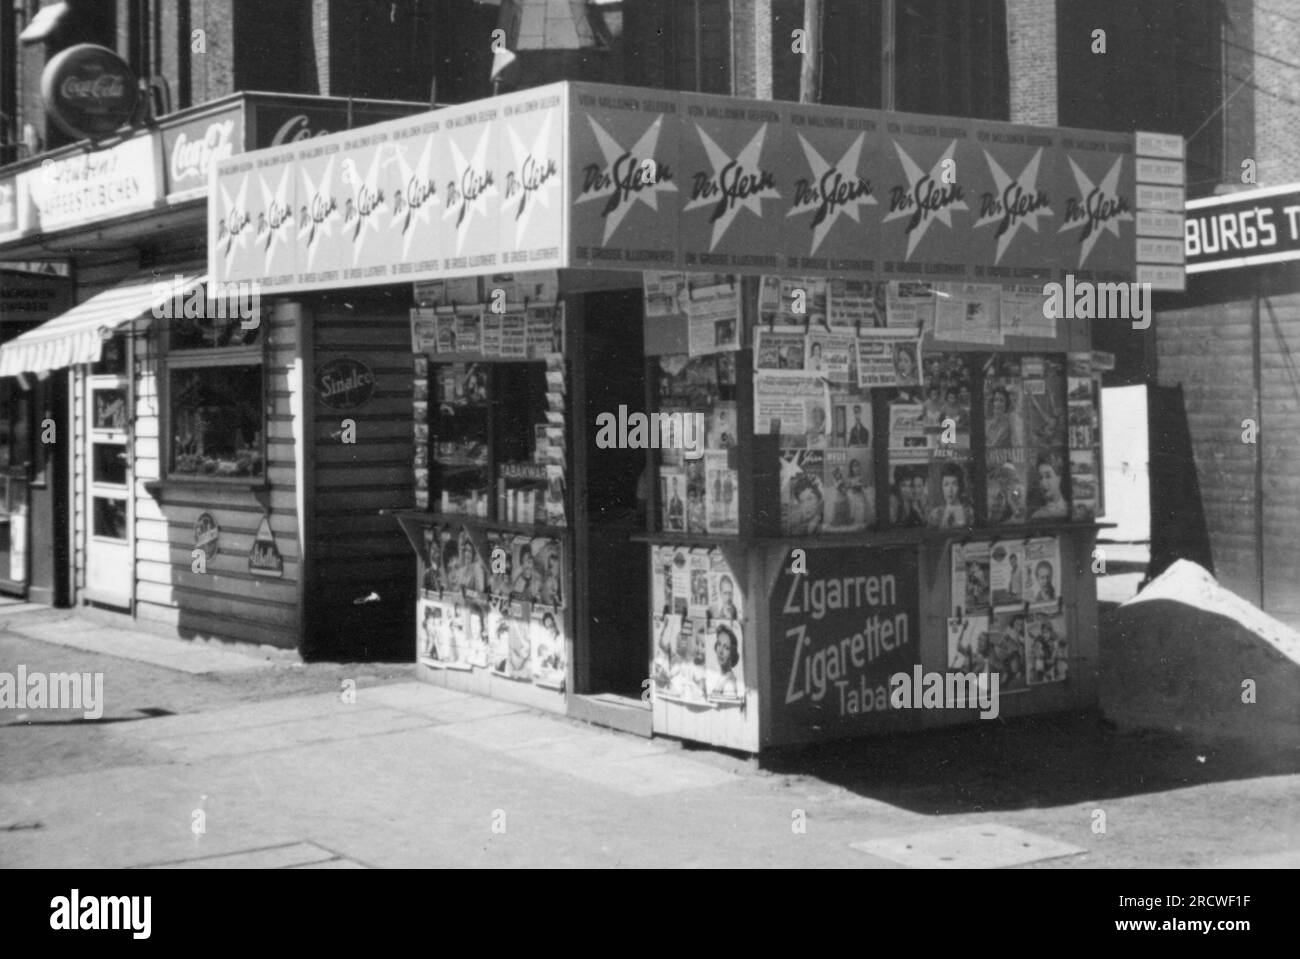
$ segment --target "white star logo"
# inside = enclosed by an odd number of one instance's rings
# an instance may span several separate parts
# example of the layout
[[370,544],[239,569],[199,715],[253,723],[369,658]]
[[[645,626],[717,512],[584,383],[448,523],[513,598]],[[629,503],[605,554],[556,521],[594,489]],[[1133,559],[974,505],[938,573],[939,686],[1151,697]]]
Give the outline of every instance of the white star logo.
[[305,232],[308,250],[307,271],[311,270],[315,255],[321,244],[322,240],[332,236],[334,222],[338,215],[332,194],[321,195],[329,188],[332,180],[335,160],[332,156],[322,174],[319,188],[304,168],[303,175],[307,200],[306,223],[300,225],[300,238]]
[[860,133],[835,165],[828,164],[815,148],[800,133],[799,138],[813,176],[807,187],[809,197],[802,203],[796,186],[796,200],[786,216],[791,216],[816,211],[812,224],[813,238],[810,255],[814,254],[841,214],[845,214],[856,223],[860,223],[859,207],[879,204],[870,193],[870,186],[857,172],[865,135]]
[[1120,236],[1119,223],[1134,219],[1126,204],[1117,194],[1122,157],[1118,157],[1099,185],[1095,187],[1090,179],[1070,156],[1069,160],[1083,203],[1076,209],[1073,203],[1067,204],[1067,219],[1058,232],[1083,227],[1079,268],[1083,266],[1103,231],[1111,232],[1118,240]]
[[520,246],[534,208],[538,204],[550,210],[550,194],[557,185],[559,177],[548,170],[548,165],[556,161],[546,153],[550,138],[550,130],[554,113],[549,111],[530,150],[526,147],[513,127],[509,128],[516,175],[516,189],[520,191],[519,203],[516,208],[516,246]]
[[263,206],[268,215],[269,221],[267,225],[264,249],[265,257],[264,271],[269,274],[278,244],[288,244],[288,228],[292,228],[293,218],[291,203],[288,196],[290,165],[285,165],[282,169],[279,183],[274,190],[268,189],[266,179],[259,180]]
[[697,123],[696,128],[713,169],[712,176],[703,187],[693,189],[693,198],[683,209],[687,211],[710,206],[715,209],[710,217],[713,227],[710,250],[714,249],[742,208],[747,209],[758,217],[762,217],[762,199],[780,199],[771,174],[760,167],[761,154],[767,128],[766,122],[733,160]]
[[604,160],[604,168],[597,168],[593,163],[585,173],[587,183],[576,202],[581,203],[600,198],[608,200],[601,214],[605,219],[603,242],[607,244],[637,200],[656,212],[659,191],[678,193],[678,188],[658,166],[654,158],[664,116],[660,114],[635,143],[630,151],[626,151],[589,115],[588,120]]
[[394,204],[394,220],[402,220],[401,230],[403,235],[403,259],[408,256],[411,243],[416,231],[413,227],[419,222],[428,225],[435,204],[436,188],[429,173],[432,151],[433,137],[426,137],[424,148],[414,168],[407,163],[405,151],[396,151],[401,169],[402,187],[402,205]]
[[456,253],[460,252],[476,211],[483,220],[487,218],[487,200],[498,196],[493,171],[486,169],[487,150],[491,126],[485,126],[468,162],[454,139],[449,142],[453,158],[453,169],[458,172],[459,180],[448,193],[449,205],[442,218],[456,217],[457,242]]
[[[898,144],[894,143],[908,183],[907,203],[885,216],[883,222],[906,217],[910,218],[908,229],[909,235],[907,258],[910,259],[932,222],[938,220],[952,230],[951,212],[955,210],[967,211],[968,207],[960,197],[960,188],[954,184],[944,184],[941,177],[946,161],[950,160],[957,144],[954,139],[927,175]],[[926,208],[919,206],[916,191],[921,182],[928,179],[930,190],[925,198]]]
[[[999,262],[1020,228],[1024,226],[1037,234],[1039,216],[1052,216],[1045,194],[1040,201],[1036,182],[1043,151],[1040,147],[1018,178],[1011,178],[986,150],[985,157],[996,185],[999,208],[978,220],[974,227],[980,227],[1000,223],[995,263]],[[1008,189],[1014,186],[1015,190],[1009,196]]]

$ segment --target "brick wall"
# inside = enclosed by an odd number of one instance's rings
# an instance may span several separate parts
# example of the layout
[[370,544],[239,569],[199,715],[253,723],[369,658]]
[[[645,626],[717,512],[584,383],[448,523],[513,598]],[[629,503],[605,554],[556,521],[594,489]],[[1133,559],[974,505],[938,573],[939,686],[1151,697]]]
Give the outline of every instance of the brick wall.
[[[1158,337],[1159,382],[1163,385],[1182,385],[1188,421],[1216,576],[1225,587],[1256,604],[1260,600],[1260,582],[1256,549],[1256,447],[1242,442],[1242,420],[1256,415],[1256,398],[1253,380],[1253,304],[1246,297],[1164,311],[1155,320],[1160,330],[1177,332]],[[1205,291],[1210,282],[1195,285]]]
[[1053,126],[1057,124],[1058,75],[1057,70],[1057,29],[1056,0],[1006,0],[1010,98],[1010,121],[1018,123]]
[[[1300,72],[1294,65],[1300,45],[1300,8],[1295,3],[1281,4],[1275,2],[1268,5],[1256,4],[1254,12],[1254,43],[1250,44],[1257,52],[1253,60],[1255,79],[1254,103],[1256,124],[1257,177],[1259,186],[1275,186],[1300,180],[1300,105]],[[1286,14],[1269,12],[1273,10],[1284,10]]]

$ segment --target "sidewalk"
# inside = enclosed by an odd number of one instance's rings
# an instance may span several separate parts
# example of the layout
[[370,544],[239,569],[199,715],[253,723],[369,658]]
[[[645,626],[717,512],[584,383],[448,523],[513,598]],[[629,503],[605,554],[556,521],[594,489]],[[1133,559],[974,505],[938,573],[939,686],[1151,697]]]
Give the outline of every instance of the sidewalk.
[[[772,772],[730,755],[617,733],[412,681],[408,666],[250,665],[251,656],[87,629],[77,619],[31,624],[16,616],[0,636],[0,669],[103,670],[110,707],[100,723],[70,721],[66,713],[0,715],[0,865],[52,867],[190,865],[336,868],[462,866],[813,866],[898,868],[902,863],[953,866],[1024,862],[1044,867],[1297,863],[1296,774],[1188,778],[1185,788],[1119,789],[1097,777],[1092,753],[1075,754],[1076,768],[1060,768],[1058,757],[1014,752],[1061,731],[1028,734],[1011,727],[984,733],[986,755],[952,763],[952,751],[970,753],[969,743],[923,735],[892,744],[856,744],[809,756],[807,768]],[[336,689],[348,674],[356,677],[356,702],[343,703]],[[1099,806],[1112,824],[1104,835],[1091,831]],[[1135,771],[1114,773],[1115,782],[1139,781]],[[1133,759],[1132,748],[1108,758]]]

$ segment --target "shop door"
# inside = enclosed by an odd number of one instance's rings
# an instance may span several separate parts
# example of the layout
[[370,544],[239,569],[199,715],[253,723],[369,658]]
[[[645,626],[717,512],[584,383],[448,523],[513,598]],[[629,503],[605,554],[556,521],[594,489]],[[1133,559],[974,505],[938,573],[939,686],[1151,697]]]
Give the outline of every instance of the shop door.
[[[649,573],[648,546],[631,538],[645,531],[645,517],[638,512],[637,483],[647,462],[645,449],[598,448],[595,429],[574,427],[586,444],[585,496],[576,503],[578,523],[584,530],[586,549],[579,557],[579,583],[585,582],[578,611],[587,641],[576,645],[577,655],[585,657],[586,688],[578,688],[578,693],[626,696],[638,703],[649,668]],[[588,428],[602,411],[617,413],[621,404],[631,410],[644,410],[646,400],[641,293],[621,291],[587,295],[586,300],[583,353],[572,362],[584,364],[586,410],[574,416]]]
[[92,367],[86,389],[85,512],[87,528],[86,551],[86,597],[95,602],[123,608],[130,608],[134,573],[131,490],[129,345],[124,336],[117,336],[105,343],[101,361]]
[[0,382],[0,592],[11,595],[25,595],[28,581],[29,519],[28,480],[30,441],[30,393],[20,387],[16,379],[8,378]]

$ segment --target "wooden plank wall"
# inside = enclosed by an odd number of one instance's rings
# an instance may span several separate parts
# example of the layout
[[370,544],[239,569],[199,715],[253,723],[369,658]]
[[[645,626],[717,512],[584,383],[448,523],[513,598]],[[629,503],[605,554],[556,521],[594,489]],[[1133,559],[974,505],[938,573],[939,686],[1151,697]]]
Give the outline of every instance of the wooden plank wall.
[[[147,483],[160,479],[165,468],[160,432],[159,355],[160,331],[141,323],[135,339],[135,468],[136,616],[142,623],[179,632],[185,638],[217,638],[296,648],[300,633],[299,584],[301,567],[291,400],[299,332],[294,316],[263,309],[262,322],[269,327],[266,378],[267,402],[271,410],[267,441],[267,491],[256,492],[247,486],[171,482],[158,495],[144,488]],[[249,572],[248,556],[262,518],[264,502],[270,509],[270,525],[285,566],[283,578],[258,577]],[[200,574],[191,570],[195,522],[203,511],[212,514],[220,530],[218,553]]]
[[[379,515],[382,509],[411,509],[414,505],[412,410],[413,361],[410,336],[409,297],[321,297],[305,308],[312,324],[313,356],[307,367],[311,469],[308,495],[310,570],[304,655],[348,659],[378,658],[411,661],[414,657],[416,574],[415,555],[394,517]],[[375,388],[370,400],[355,409],[337,412],[324,406],[314,392],[314,370],[339,357],[362,361],[374,374]],[[355,420],[355,444],[343,443],[343,420]],[[374,593],[379,600],[358,604],[353,601]]]

